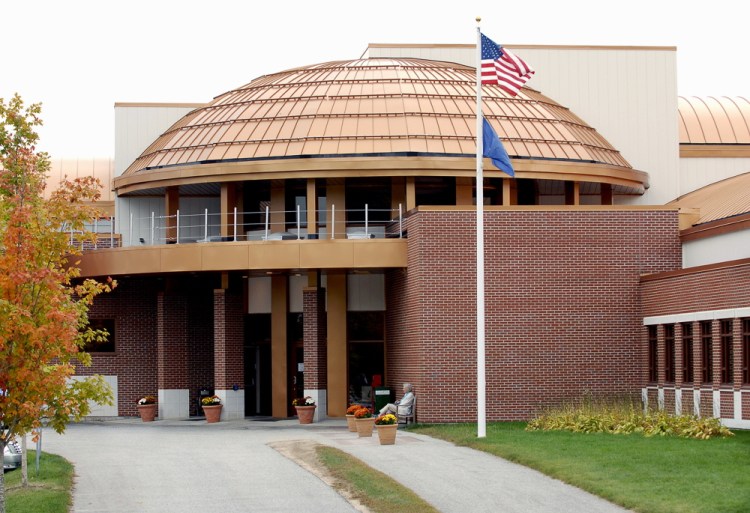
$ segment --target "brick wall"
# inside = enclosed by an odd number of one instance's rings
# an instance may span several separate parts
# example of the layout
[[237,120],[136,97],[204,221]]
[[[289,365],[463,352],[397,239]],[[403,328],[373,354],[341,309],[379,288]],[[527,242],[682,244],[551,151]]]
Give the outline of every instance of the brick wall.
[[641,287],[643,315],[647,317],[698,311],[747,307],[750,303],[750,260],[716,267],[712,266],[700,267],[657,276],[644,277]]
[[[163,281],[153,278],[120,278],[118,287],[111,293],[99,296],[90,310],[90,319],[115,318],[116,353],[94,353],[92,366],[88,368],[77,367],[77,375],[99,374],[118,376],[118,414],[124,416],[137,416],[135,401],[142,396],[148,394],[156,396],[159,388],[188,388],[190,392],[190,412],[197,415],[198,388],[205,386],[214,388],[213,299],[213,288],[215,284],[213,277],[197,278],[193,276],[173,281],[167,294],[161,292]],[[158,373],[159,307],[159,294],[162,294],[162,331],[163,341],[162,376]]]
[[230,390],[235,384],[244,390],[244,363],[243,359],[244,325],[241,296],[231,294],[223,289],[213,290],[214,300],[213,308],[214,314],[214,385],[216,389]]
[[156,282],[152,280],[132,279],[119,279],[119,285],[112,293],[100,295],[90,309],[89,315],[91,319],[115,319],[116,353],[92,353],[92,367],[84,368],[79,365],[76,370],[77,375],[86,375],[97,374],[118,376],[118,410],[120,415],[131,416],[138,416],[135,402],[143,395],[157,395],[157,373],[156,344],[157,340],[156,327]]
[[303,349],[305,389],[312,390],[318,390],[327,388],[327,352],[326,341],[327,333],[325,303],[325,289],[305,289],[303,293]]
[[[638,291],[640,275],[677,269],[681,261],[676,212],[639,210],[583,211],[489,210],[485,215],[485,250],[487,419],[491,420],[528,418],[544,405],[589,392],[612,395],[636,393],[642,385],[647,352],[643,343]],[[409,268],[404,271],[397,270],[387,273],[388,315],[387,352],[388,385],[395,387],[402,381],[413,381],[417,387],[420,420],[470,421],[476,419],[476,295],[474,212],[426,210],[415,213],[406,221],[409,237]]]

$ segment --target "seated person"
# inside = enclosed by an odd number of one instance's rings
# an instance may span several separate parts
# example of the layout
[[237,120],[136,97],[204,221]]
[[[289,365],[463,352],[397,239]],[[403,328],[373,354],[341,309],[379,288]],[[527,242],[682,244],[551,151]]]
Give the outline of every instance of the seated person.
[[394,403],[387,403],[380,411],[380,415],[384,415],[390,413],[397,414],[410,414],[414,400],[413,388],[411,384],[404,382],[403,389],[404,394],[402,398]]

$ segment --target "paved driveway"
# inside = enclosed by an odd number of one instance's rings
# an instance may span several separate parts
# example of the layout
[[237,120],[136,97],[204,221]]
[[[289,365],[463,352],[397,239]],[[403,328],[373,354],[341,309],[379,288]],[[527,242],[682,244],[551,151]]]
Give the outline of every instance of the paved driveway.
[[202,421],[137,423],[121,422],[91,423],[69,426],[65,435],[44,432],[43,450],[64,456],[75,464],[76,474],[73,513],[169,513],[204,512],[223,513],[246,512],[355,512],[354,508],[320,480],[266,445],[267,441],[306,438],[306,433],[299,427],[257,422],[206,424]]
[[74,495],[74,513],[100,512],[104,513],[267,512],[351,512],[356,510],[320,480],[270,447],[267,443],[288,440],[310,440],[338,447],[399,481],[444,513],[491,512],[516,513],[621,513],[625,510],[599,498],[534,471],[493,456],[414,433],[399,431],[396,446],[380,446],[376,438],[361,438],[347,431],[344,420],[330,419],[303,427],[294,420],[271,422],[247,420],[207,424],[203,421],[160,421],[149,423],[131,420],[71,425],[65,435],[45,433],[43,450],[63,455],[75,464],[77,477]]

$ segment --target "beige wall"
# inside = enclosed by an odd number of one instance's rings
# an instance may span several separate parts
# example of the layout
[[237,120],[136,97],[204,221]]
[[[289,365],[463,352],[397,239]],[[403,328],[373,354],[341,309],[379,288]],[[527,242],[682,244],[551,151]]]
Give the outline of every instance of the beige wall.
[[[675,47],[617,47],[508,45],[508,48],[528,62],[537,71],[527,85],[568,108],[603,135],[630,163],[635,169],[649,173],[651,187],[642,197],[616,197],[615,203],[652,204],[663,204],[679,196],[679,154],[676,55]],[[372,57],[412,57],[451,61],[474,66],[475,58],[474,47],[465,45],[405,45],[401,46],[371,45],[365,55]]]
[[184,115],[203,104],[133,103],[115,103],[115,177],[120,176],[135,159],[153,142],[165,131]]

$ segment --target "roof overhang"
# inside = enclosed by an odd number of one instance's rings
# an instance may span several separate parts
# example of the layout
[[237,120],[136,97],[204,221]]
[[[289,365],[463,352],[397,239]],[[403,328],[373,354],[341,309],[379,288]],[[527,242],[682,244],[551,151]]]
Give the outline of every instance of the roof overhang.
[[[167,187],[215,183],[276,179],[370,177],[433,176],[475,177],[475,159],[464,157],[425,156],[363,156],[359,157],[297,158],[192,164],[143,171],[118,177],[113,182],[118,196],[149,193],[158,194],[159,190]],[[517,178],[605,183],[613,185],[617,194],[643,194],[649,186],[649,177],[646,172],[602,163],[545,159],[511,159]],[[497,170],[488,159],[484,160],[484,173],[485,177],[507,177],[507,173]]]

